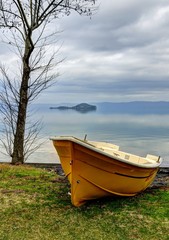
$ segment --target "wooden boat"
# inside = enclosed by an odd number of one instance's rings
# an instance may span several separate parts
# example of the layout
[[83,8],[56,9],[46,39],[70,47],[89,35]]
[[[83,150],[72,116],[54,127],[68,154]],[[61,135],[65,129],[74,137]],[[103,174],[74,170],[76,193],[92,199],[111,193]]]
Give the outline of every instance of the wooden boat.
[[82,205],[88,200],[100,198],[106,196],[114,195],[123,196],[134,196],[147,188],[151,184],[155,177],[162,160],[160,157],[148,154],[146,157],[141,157],[121,151],[119,150],[119,146],[113,144],[102,142],[95,142],[83,140],[73,137],[60,136],[62,137],[52,137],[53,144],[58,153],[62,167],[71,184],[71,200],[73,205],[78,206]]

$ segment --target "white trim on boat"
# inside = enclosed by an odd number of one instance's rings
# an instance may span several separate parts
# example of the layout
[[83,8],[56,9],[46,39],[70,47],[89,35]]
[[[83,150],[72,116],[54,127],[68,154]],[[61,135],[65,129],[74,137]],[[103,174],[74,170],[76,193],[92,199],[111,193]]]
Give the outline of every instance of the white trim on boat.
[[[154,168],[159,167],[162,162],[162,158],[160,157],[155,156],[151,155],[148,154],[146,158],[144,157],[140,157],[136,155],[131,154],[126,152],[122,152],[120,151],[118,146],[116,145],[104,142],[95,142],[89,141],[79,139],[72,136],[61,136],[57,137],[51,137],[50,140],[57,141],[57,140],[66,141],[70,141],[76,143],[89,149],[93,151],[97,152],[101,154],[125,163],[139,167],[146,168]],[[139,158],[146,161],[144,162],[146,163],[141,163],[137,162],[129,161],[129,157],[131,156],[134,156]],[[100,148],[94,145],[97,144],[107,144],[108,147]],[[125,154],[125,158],[120,158],[118,152],[124,153]],[[108,153],[109,149],[111,153]]]

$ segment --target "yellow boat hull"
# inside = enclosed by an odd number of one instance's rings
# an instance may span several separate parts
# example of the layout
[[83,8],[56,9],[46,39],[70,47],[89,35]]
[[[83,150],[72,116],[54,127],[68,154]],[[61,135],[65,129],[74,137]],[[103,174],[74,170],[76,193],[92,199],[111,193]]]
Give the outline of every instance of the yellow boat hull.
[[147,167],[140,166],[136,164],[131,164],[124,161],[120,161],[116,158],[101,153],[91,146],[88,149],[88,145],[85,146],[85,142],[79,142],[72,139],[52,138],[54,146],[58,153],[61,163],[63,169],[68,178],[71,185],[71,200],[73,205],[78,206],[82,205],[88,200],[100,198],[106,196],[114,195],[123,196],[133,196],[146,189],[152,182],[157,173],[158,169],[158,165],[154,167]]

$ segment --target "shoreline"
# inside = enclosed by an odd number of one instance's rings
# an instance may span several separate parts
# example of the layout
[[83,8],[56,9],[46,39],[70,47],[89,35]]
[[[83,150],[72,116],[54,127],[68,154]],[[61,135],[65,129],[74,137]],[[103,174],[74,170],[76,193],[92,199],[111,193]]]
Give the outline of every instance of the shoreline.
[[[61,163],[60,162],[56,162],[54,163],[52,162],[46,163],[34,162],[36,163],[32,162],[26,162],[22,165],[28,165],[40,168],[50,168],[61,167]],[[169,166],[160,166],[159,168],[161,172],[165,171],[164,172],[168,170],[169,172]],[[0,162],[0,164],[10,164],[10,162]]]
[[[165,167],[161,166],[163,167],[159,167],[159,170],[153,182],[148,188],[148,189],[161,188],[168,189],[169,187],[169,167]],[[25,163],[25,165],[30,166],[37,168],[42,168],[47,170],[48,171],[53,171],[57,173],[59,175],[63,176],[64,174],[60,163]],[[9,164],[9,162],[0,162],[0,164]]]

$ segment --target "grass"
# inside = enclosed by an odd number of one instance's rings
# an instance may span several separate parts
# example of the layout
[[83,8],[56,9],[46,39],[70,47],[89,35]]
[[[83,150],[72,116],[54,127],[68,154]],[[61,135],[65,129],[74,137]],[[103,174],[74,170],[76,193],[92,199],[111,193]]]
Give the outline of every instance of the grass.
[[89,202],[85,205],[79,208],[72,206],[70,198],[67,193],[70,187],[66,181],[60,181],[55,173],[43,170],[25,166],[14,166],[2,164],[0,166],[0,240],[51,240],[59,239],[70,240],[130,240],[134,239],[147,240],[165,240],[169,239],[169,212],[169,191],[164,189],[149,190],[135,197],[129,198],[109,198]]

